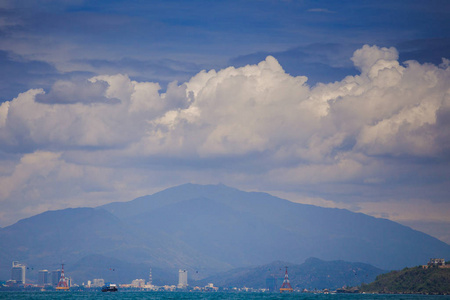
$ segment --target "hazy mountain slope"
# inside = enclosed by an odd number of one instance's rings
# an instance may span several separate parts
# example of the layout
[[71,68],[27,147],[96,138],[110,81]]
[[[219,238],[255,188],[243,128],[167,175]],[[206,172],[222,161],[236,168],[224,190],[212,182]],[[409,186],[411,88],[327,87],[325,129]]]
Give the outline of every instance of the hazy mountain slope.
[[[246,212],[239,212],[227,206],[210,199],[202,198],[195,198],[155,209],[152,211],[134,216],[124,220],[142,230],[147,229],[152,231],[156,229],[182,241],[207,257],[213,257],[219,261],[227,262],[232,267],[259,263],[277,255],[284,240],[289,235],[288,231],[275,226]],[[200,268],[205,266],[190,266]]]
[[287,261],[299,264],[309,257],[316,257],[326,260],[340,260],[365,262],[384,269],[400,269],[406,266],[423,264],[431,257],[450,258],[450,246],[432,237],[390,221],[338,209],[331,209],[293,203],[264,193],[248,193],[221,185],[199,185],[187,184],[124,203],[114,203],[98,208],[81,208],[47,212],[18,222],[10,226],[0,229],[0,279],[8,279],[11,261],[18,260],[36,269],[56,269],[62,261],[68,265],[92,255],[100,255],[130,263],[148,265],[177,273],[178,268],[185,268],[196,274],[197,279],[236,267],[264,264],[268,261]]
[[84,257],[81,259],[66,267],[66,273],[76,282],[82,283],[81,282],[95,278],[103,278],[107,282],[114,282],[129,283],[135,279],[143,279],[147,282],[148,280],[150,268],[152,269],[153,284],[158,285],[173,284],[177,284],[178,278],[178,273],[174,270],[155,267],[147,263],[131,263],[111,257],[96,254]]
[[118,259],[131,263],[139,263],[167,269],[175,274],[178,268],[189,266],[204,266],[203,270],[205,275],[222,270],[228,269],[232,266],[221,261],[210,258],[194,249],[176,237],[158,230],[152,230],[140,231],[138,227],[129,226],[124,222],[105,210],[92,208],[78,208],[55,211],[49,211],[20,221],[0,230],[1,249],[0,254],[1,263],[0,274],[0,279],[9,279],[11,262],[16,260],[26,264],[29,268],[28,274],[32,277],[37,275],[35,271],[41,269],[59,269],[63,261],[69,269],[73,263],[89,255],[99,254]]
[[106,249],[113,249],[125,243],[132,244],[135,242],[132,235],[125,235],[127,231],[123,222],[113,215],[104,210],[89,208],[77,208],[57,211],[49,211],[20,221],[10,226],[3,228],[0,232],[0,239],[4,245],[3,249],[8,255],[13,256],[18,260],[27,260],[41,257],[43,259],[47,256],[53,256],[53,259],[59,261],[64,260],[63,253],[70,254],[70,257],[81,257],[87,254]]
[[[0,230],[0,235],[2,254],[2,261],[10,262],[16,260],[26,264],[30,269],[58,269],[62,262],[66,263],[77,259],[91,253],[102,252],[118,247],[124,243],[134,244],[133,238],[124,234],[125,230],[123,224],[118,218],[104,210],[89,208],[78,208],[55,211],[49,211],[20,221]],[[10,269],[1,268],[0,278],[9,278]]]
[[115,202],[101,206],[101,208],[105,209],[118,216],[124,218],[135,215],[137,213],[144,213],[160,207],[195,198],[206,198],[222,202],[229,203],[241,198],[243,192],[233,188],[228,187],[224,185],[206,185],[184,184],[182,185],[173,187],[151,195],[140,197],[128,202]]
[[323,261],[316,258],[310,258],[300,265],[279,261],[260,266],[234,269],[226,272],[214,275],[203,280],[198,281],[198,285],[204,285],[209,282],[214,282],[215,285],[221,287],[241,287],[266,288],[268,283],[272,278],[277,281],[278,288],[280,287],[284,276],[285,266],[288,266],[289,277],[292,288],[309,289],[334,289],[339,288],[345,285],[351,286],[355,286],[373,281],[377,275],[381,274],[385,271],[367,264],[346,262],[344,261]]
[[[202,238],[197,247],[199,252],[212,243],[219,250],[214,253],[216,259],[222,259],[227,255],[219,249],[227,249],[230,242],[238,249],[242,249],[239,260],[226,260],[231,265],[236,266],[240,263],[251,265],[273,260],[282,260],[300,263],[310,256],[328,260],[359,261],[372,264],[383,269],[397,269],[426,262],[430,257],[450,257],[450,246],[430,236],[394,222],[340,209],[332,209],[294,203],[264,193],[244,192],[221,185],[202,185],[186,184],[128,202],[107,204],[103,207],[126,221],[132,220],[143,229],[153,230],[157,226],[151,219],[157,219],[169,226],[179,229],[177,235],[182,239],[191,235],[188,228],[193,221],[188,217],[195,214],[197,222],[202,223],[197,209],[189,209],[190,205],[182,203],[195,198],[202,198],[204,203],[209,199],[217,205],[221,204],[235,214],[247,214],[248,220],[258,220],[259,225],[248,226],[241,222],[240,229],[248,238],[238,242],[236,229],[219,231],[221,238],[217,241],[215,235],[199,234]],[[219,209],[213,209],[208,213],[205,209],[202,213],[212,215],[210,222],[204,220],[203,225],[196,225],[196,230],[220,225],[214,222],[216,216],[224,222],[227,218],[232,225],[232,218],[219,214]],[[163,211],[164,218],[158,219],[159,211]],[[254,246],[252,250],[247,246],[247,242]],[[237,240],[232,240],[229,236],[235,236]],[[181,216],[176,219],[170,215]],[[191,243],[192,248],[197,245]],[[263,238],[262,231],[266,232]]]
[[[90,208],[78,208],[55,211],[49,211],[20,221],[0,230],[0,239],[2,243],[3,260],[9,263],[15,259],[34,269],[58,269],[62,262],[69,264],[87,255],[98,253],[107,254],[117,252],[118,248],[125,252],[130,252],[135,248],[144,253],[140,256],[148,258],[156,255],[153,249],[145,248],[145,243],[141,240],[119,219],[105,210]],[[5,270],[2,268],[1,278],[9,278],[9,268]]]

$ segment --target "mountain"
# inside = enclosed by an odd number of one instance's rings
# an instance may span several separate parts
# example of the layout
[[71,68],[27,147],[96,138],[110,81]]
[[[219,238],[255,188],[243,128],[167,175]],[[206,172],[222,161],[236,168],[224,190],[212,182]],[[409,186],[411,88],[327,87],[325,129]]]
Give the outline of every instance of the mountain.
[[418,267],[406,268],[400,271],[393,271],[386,274],[379,275],[374,282],[367,284],[363,284],[361,287],[361,291],[371,293],[405,294],[441,294],[450,295],[450,268],[444,268],[432,267],[425,269],[421,266]]
[[377,276],[385,272],[382,270],[367,264],[346,262],[342,261],[325,261],[315,258],[309,258],[302,264],[298,265],[279,261],[269,264],[261,266],[240,268],[217,274],[197,282],[198,285],[203,286],[210,282],[219,287],[240,287],[267,288],[274,287],[275,283],[279,289],[284,278],[285,266],[289,266],[288,270],[290,283],[293,288],[306,289],[310,290],[317,289],[336,289],[345,286],[358,286],[364,283],[372,282]]
[[54,263],[59,264],[68,256],[72,259],[78,259],[89,253],[108,251],[124,244],[132,245],[137,243],[135,237],[129,234],[126,226],[118,218],[104,210],[89,208],[78,208],[55,211],[49,211],[20,221],[13,225],[0,229],[0,239],[2,243],[2,254],[20,261],[42,262],[44,264]]
[[273,260],[290,261],[294,263],[301,263],[309,257],[317,257],[327,260],[342,260],[368,263],[383,269],[397,269],[422,263],[428,261],[429,257],[450,257],[450,246],[430,236],[394,222],[340,209],[325,208],[295,203],[272,196],[266,193],[245,192],[222,185],[202,185],[186,184],[128,202],[112,203],[102,207],[124,221],[147,232],[152,231],[163,232],[182,241],[206,257],[224,262],[233,267],[260,265]]
[[[11,261],[19,261],[27,265],[27,277],[32,280],[37,278],[37,271],[42,269],[55,270],[61,268],[61,263],[65,263],[65,270],[68,275],[78,265],[93,255],[100,255],[112,258],[110,263],[100,265],[95,263],[100,274],[107,268],[115,268],[114,261],[132,264],[140,264],[145,266],[147,279],[149,268],[166,268],[174,274],[182,263],[198,264],[202,257],[197,251],[191,249],[176,239],[163,233],[153,232],[146,234],[103,209],[95,208],[77,208],[46,212],[20,221],[0,230],[0,239],[2,243],[0,249],[0,260],[2,264],[0,270],[0,278],[5,280],[10,278]],[[85,277],[86,273],[79,273],[84,276],[74,278],[75,282],[85,281],[93,278]],[[205,263],[214,265],[209,259],[203,258]],[[128,268],[124,274],[130,274]],[[219,262],[219,266],[226,265]]]
[[143,279],[148,282],[150,268],[152,273],[152,281],[154,285],[166,285],[164,284],[175,285],[178,283],[178,276],[177,272],[169,271],[162,268],[154,267],[146,263],[132,263],[102,255],[94,254],[82,258],[71,265],[68,274],[77,282],[82,282],[82,280],[97,278],[103,278],[105,282],[128,283],[135,279]]
[[[71,264],[87,255],[98,253],[120,257],[120,252],[128,252],[141,253],[141,257],[148,257],[154,255],[155,250],[146,248],[144,243],[133,232],[130,228],[116,217],[105,210],[90,208],[77,208],[54,211],[50,211],[25,219],[0,230],[0,239],[2,243],[0,257],[1,261],[10,263],[13,259],[27,264],[27,277],[32,279],[32,274],[38,270],[43,269],[53,270],[61,268],[61,263],[66,263],[66,272]],[[1,278],[9,279],[10,267],[1,267],[0,272]]]
[[[391,270],[424,263],[431,257],[450,257],[450,246],[430,236],[394,222],[340,209],[324,208],[290,202],[265,193],[245,192],[222,185],[203,185],[185,184],[127,202],[113,203],[95,208],[79,208],[45,212],[0,229],[0,279],[9,279],[10,261],[17,260],[27,264],[31,270],[46,269],[57,269],[63,261],[68,274],[85,260],[96,255],[108,258],[118,264],[142,265],[144,271],[150,268],[163,270],[168,274],[176,274],[179,268],[187,269],[197,280],[235,268],[262,265],[270,261],[288,261],[298,265],[310,257],[317,257],[323,260],[357,261],[370,264],[382,269]],[[90,274],[81,272],[76,282],[92,279],[85,277],[96,275],[93,269]],[[109,267],[115,268],[110,264],[98,266],[98,273]],[[119,268],[125,272],[123,276],[132,276],[133,272],[127,269]]]

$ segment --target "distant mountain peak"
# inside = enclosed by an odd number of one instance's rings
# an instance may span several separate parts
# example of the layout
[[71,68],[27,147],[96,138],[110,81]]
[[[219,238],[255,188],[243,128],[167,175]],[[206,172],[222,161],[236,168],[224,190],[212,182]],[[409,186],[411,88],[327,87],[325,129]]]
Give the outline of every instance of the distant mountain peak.
[[450,246],[432,237],[394,222],[340,209],[325,208],[291,202],[266,193],[242,191],[222,184],[206,185],[187,183],[127,202],[113,203],[96,208],[76,208],[48,212],[23,220],[0,231],[0,260],[6,261],[18,259],[37,264],[63,257],[76,260],[96,254],[121,260],[125,263],[145,263],[152,266],[175,270],[182,268],[202,271],[203,276],[237,267],[261,265],[269,261],[283,261],[295,264],[320,265],[324,261],[358,261],[388,270],[423,264],[431,257],[450,257]]

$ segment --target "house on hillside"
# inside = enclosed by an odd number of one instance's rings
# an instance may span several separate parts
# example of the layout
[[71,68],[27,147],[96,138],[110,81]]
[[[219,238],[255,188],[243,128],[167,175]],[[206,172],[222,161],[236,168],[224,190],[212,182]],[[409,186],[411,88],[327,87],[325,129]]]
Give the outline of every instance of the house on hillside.
[[421,266],[425,269],[426,269],[430,267],[449,268],[450,266],[450,265],[446,265],[445,259],[441,258],[431,258],[427,265]]
[[445,259],[441,258],[431,258],[429,262],[428,261],[428,266],[445,266]]

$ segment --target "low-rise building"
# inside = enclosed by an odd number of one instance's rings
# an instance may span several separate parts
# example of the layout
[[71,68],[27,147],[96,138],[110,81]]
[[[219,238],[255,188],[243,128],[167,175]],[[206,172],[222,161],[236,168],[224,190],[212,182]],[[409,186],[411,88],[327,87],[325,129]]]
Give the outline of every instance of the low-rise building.
[[93,279],[92,285],[90,286],[95,287],[103,287],[105,284],[104,279],[100,279],[102,278],[98,279]]
[[428,263],[429,266],[445,266],[445,259],[441,258],[431,258],[429,262]]
[[145,285],[145,280],[143,279],[136,279],[132,281],[131,285],[132,287],[143,288]]

